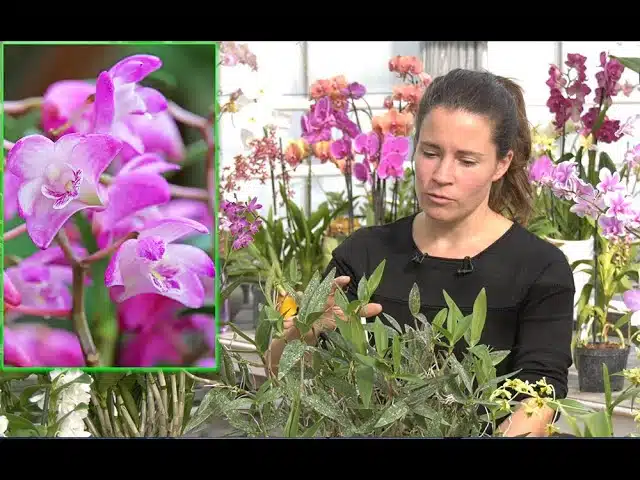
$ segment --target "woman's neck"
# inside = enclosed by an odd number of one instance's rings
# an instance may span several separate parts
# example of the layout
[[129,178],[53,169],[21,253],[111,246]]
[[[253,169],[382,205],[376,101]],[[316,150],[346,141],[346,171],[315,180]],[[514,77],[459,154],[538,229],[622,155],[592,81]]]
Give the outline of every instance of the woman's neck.
[[415,244],[422,252],[434,256],[457,258],[462,258],[466,256],[474,256],[487,248],[508,230],[512,222],[492,210],[488,206],[457,222],[441,222],[428,217],[424,212],[420,212],[415,218],[412,230]]

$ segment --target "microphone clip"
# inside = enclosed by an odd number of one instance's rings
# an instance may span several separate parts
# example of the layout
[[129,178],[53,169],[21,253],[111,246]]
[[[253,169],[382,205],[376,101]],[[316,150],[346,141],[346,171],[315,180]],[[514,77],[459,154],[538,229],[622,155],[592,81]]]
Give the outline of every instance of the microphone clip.
[[463,262],[462,267],[457,270],[458,275],[463,275],[473,273],[474,269],[473,265],[469,256],[466,256],[463,260]]
[[420,252],[418,252],[413,256],[412,260],[414,263],[421,264],[427,256],[427,255]]

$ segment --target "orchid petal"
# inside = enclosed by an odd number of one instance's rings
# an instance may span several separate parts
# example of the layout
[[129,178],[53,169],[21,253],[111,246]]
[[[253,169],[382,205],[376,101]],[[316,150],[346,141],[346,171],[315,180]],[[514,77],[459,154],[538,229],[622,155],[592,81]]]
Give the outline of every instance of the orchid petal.
[[[164,154],[170,159],[176,161],[182,160],[185,156],[186,150],[181,134],[175,121],[168,111],[164,111],[155,115],[151,118],[139,115],[131,115],[125,121],[133,133],[142,140],[145,152],[154,152]],[[137,153],[130,151],[123,152],[123,159],[128,160],[135,156]]]
[[82,141],[72,150],[70,162],[74,167],[82,169],[84,178],[88,180],[95,185],[99,183],[100,176],[106,169],[118,153],[122,146],[122,142],[110,135],[98,134],[89,134],[84,137]]
[[15,175],[24,180],[30,180],[42,176],[48,161],[53,156],[54,148],[54,144],[51,140],[44,136],[35,134],[26,136],[17,141],[8,153],[6,160],[6,168]]
[[127,162],[118,172],[118,176],[130,173],[155,173],[159,174],[173,170],[178,170],[181,168],[179,165],[165,161],[160,155],[153,153],[148,153],[136,157]]
[[18,191],[18,204],[21,212],[21,216],[25,218],[33,214],[35,202],[41,197],[41,188],[43,183],[41,178],[35,178],[22,185]]
[[126,343],[118,360],[119,365],[125,367],[153,367],[159,364],[180,364],[182,360],[179,347],[183,346],[183,342],[170,328],[169,324],[164,324],[153,329],[138,334]]
[[143,54],[128,56],[117,63],[108,71],[112,78],[117,79],[123,83],[133,83],[141,81],[151,73],[161,68],[162,64],[161,59],[155,56]]
[[178,311],[183,308],[182,304],[162,295],[155,293],[141,294],[131,298],[121,303],[118,307],[118,316],[120,328],[127,331],[135,330],[143,332],[150,329],[160,321],[165,318],[173,318]]
[[151,223],[140,233],[139,238],[143,238],[149,236],[157,236],[163,239],[166,243],[170,243],[187,235],[198,232],[206,235],[209,231],[203,224],[185,217],[177,217],[175,218],[168,218],[157,220]]
[[170,187],[166,180],[158,175],[145,173],[132,173],[127,175],[116,177],[116,181],[110,186],[107,207],[104,211],[100,212],[100,221],[103,229],[110,230],[119,222],[129,216],[147,207],[167,203],[171,198]]
[[214,262],[208,254],[203,250],[194,246],[185,244],[171,244],[166,246],[167,254],[167,258],[176,263],[178,263],[199,275],[211,277],[215,277],[215,266]]
[[48,248],[56,235],[69,218],[79,211],[91,208],[103,208],[90,205],[74,200],[61,209],[53,209],[53,205],[54,201],[41,195],[33,202],[33,208],[31,213],[26,219],[27,229],[28,233],[32,240],[39,248],[44,249]]
[[4,302],[9,305],[16,306],[21,303],[21,295],[11,280],[6,271],[3,272],[4,284]]
[[145,105],[147,113],[154,114],[167,110],[168,106],[167,100],[163,94],[157,90],[149,87],[137,87],[135,93],[141,97]]
[[131,129],[125,122],[116,122],[111,129],[111,133],[124,142],[126,147],[133,151],[135,155],[139,155],[145,152],[145,147],[141,138],[134,132]]
[[71,124],[65,129],[65,134],[75,133],[77,131],[74,125],[73,118],[77,113],[86,104],[88,99],[95,93],[96,86],[86,81],[78,80],[63,80],[50,85],[45,92],[41,109],[42,125],[44,132],[50,132],[61,127],[71,120]]
[[111,78],[107,72],[101,72],[96,81],[96,90],[94,106],[94,122],[92,128],[93,133],[109,133],[114,122],[115,118],[115,87]]
[[12,329],[5,327],[3,332],[4,346],[4,364],[9,366],[22,367],[26,367],[33,366],[28,352],[20,342],[20,337],[14,333]]

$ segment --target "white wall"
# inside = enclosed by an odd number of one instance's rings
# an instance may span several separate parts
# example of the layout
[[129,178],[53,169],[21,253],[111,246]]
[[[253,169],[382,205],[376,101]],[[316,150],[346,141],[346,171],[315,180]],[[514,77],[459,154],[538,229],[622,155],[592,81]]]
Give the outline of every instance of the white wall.
[[[390,93],[396,81],[388,70],[388,60],[394,55],[421,55],[420,42],[246,42],[257,56],[259,69],[258,73],[249,73],[248,69],[239,67],[221,69],[222,93],[227,94],[241,86],[248,92],[256,90],[256,85],[262,86],[274,108],[291,114],[291,128],[282,132],[285,144],[287,139],[300,137],[300,118],[310,103],[307,96],[307,86],[316,80],[343,73],[349,81],[357,81],[369,87],[368,98],[373,109],[381,108],[384,97]],[[513,78],[524,87],[530,121],[534,124],[549,122],[553,117],[545,105],[548,97],[547,77],[550,64],[564,65],[567,53],[579,53],[587,56],[587,73],[592,91],[596,87],[594,75],[598,68],[600,51],[606,51],[614,55],[640,57],[640,42],[488,42],[487,68],[495,73]],[[313,166],[312,207],[324,200],[324,191],[344,191],[344,181],[334,166],[317,164]],[[242,151],[238,130],[228,116],[221,125],[221,153],[223,166],[231,164],[234,156]],[[609,116],[624,121],[633,114],[640,113],[640,92],[636,91],[629,99],[618,94]],[[241,197],[257,195],[261,203],[267,207],[272,203],[270,186],[255,182],[242,190]],[[304,205],[306,167],[300,167],[292,183],[298,205]],[[626,141],[602,147],[616,160],[621,160],[627,146]],[[626,71],[623,79],[638,83],[638,75]],[[640,123],[634,139],[628,139],[633,144],[640,142]]]

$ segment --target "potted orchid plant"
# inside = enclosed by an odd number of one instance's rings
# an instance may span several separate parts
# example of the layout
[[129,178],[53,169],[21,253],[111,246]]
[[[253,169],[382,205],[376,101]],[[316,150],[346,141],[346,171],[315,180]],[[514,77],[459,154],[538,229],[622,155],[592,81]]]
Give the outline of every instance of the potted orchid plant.
[[[530,172],[532,182],[544,192],[569,204],[569,212],[591,225],[594,248],[591,269],[586,272],[590,279],[590,285],[578,288],[577,295],[583,293],[587,296],[579,303],[579,330],[584,322],[592,326],[590,339],[580,341],[575,353],[582,387],[588,390],[604,391],[602,363],[614,374],[626,366],[629,350],[623,338],[613,343],[608,341],[608,331],[622,325],[608,322],[607,313],[611,299],[622,287],[629,288],[627,269],[617,269],[612,259],[616,249],[612,243],[631,243],[629,238],[638,238],[638,203],[627,190],[626,181],[636,169],[633,161],[635,157],[628,155],[619,169],[605,152],[598,153],[598,144],[616,142],[632,132],[633,124],[640,116],[631,117],[624,124],[607,116],[613,98],[621,92],[628,94],[637,86],[629,84],[621,85],[620,80],[626,65],[635,65],[630,59],[619,59],[602,52],[600,56],[600,69],[595,76],[597,83],[593,104],[585,111],[585,98],[592,92],[586,81],[585,57],[579,54],[568,54],[569,73],[563,74],[557,66],[551,66],[549,83],[552,93],[548,105],[556,117],[554,123],[556,130],[564,129],[569,118],[573,119],[583,144],[575,154],[569,153],[554,161],[549,152],[535,160]],[[586,306],[591,290],[594,295],[593,305]],[[619,389],[622,385],[615,383],[612,388]],[[584,262],[572,262],[574,267]]]

